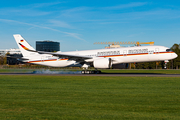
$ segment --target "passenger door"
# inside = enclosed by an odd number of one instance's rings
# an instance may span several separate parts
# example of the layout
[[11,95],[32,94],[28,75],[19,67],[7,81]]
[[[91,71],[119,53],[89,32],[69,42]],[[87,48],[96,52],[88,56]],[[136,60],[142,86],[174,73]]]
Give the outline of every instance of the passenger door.
[[159,48],[155,48],[155,54],[159,54]]
[[124,50],[123,52],[123,56],[127,56],[127,50]]

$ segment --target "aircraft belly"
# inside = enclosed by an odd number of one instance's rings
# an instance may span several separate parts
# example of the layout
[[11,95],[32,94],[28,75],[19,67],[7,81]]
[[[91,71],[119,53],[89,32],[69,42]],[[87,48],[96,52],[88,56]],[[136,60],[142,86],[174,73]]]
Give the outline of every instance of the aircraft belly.
[[58,67],[62,67],[73,66],[75,65],[76,61],[71,61],[66,60],[62,61],[58,61]]

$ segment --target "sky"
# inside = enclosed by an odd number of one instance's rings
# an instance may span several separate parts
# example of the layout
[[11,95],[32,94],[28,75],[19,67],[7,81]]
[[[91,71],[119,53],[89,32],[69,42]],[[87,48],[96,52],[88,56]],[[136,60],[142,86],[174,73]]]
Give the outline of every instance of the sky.
[[143,42],[147,42],[154,41],[156,45],[160,45],[168,47],[172,47],[174,43],[180,44],[180,0],[141,0],[137,1],[131,0],[50,0],[33,0],[29,1],[23,0],[0,0],[0,49],[18,48],[18,47],[13,37],[13,34],[20,34],[35,48],[35,41],[40,41],[49,40],[53,41],[60,42],[60,50],[63,51],[86,50],[95,49],[99,49],[103,48],[108,45],[95,45],[92,43],[99,42],[134,42],[138,41]]

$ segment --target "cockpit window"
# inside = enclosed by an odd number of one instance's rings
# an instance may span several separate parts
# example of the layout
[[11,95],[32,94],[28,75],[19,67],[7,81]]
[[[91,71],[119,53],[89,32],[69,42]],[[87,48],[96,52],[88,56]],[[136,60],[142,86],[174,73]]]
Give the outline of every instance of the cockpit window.
[[166,49],[167,52],[172,52],[172,50],[170,49]]

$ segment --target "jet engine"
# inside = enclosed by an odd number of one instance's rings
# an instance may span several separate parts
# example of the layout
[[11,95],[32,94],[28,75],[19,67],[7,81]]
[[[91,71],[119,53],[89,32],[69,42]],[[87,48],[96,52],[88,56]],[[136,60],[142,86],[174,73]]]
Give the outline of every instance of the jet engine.
[[107,69],[112,67],[112,62],[111,58],[102,58],[100,59],[94,60],[94,63],[93,61],[94,68]]

